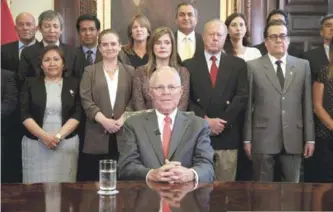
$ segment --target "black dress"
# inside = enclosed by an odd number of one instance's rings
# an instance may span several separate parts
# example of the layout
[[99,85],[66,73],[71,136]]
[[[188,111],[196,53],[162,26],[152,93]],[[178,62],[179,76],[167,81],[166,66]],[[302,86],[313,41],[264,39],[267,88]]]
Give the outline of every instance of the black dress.
[[[328,129],[318,118],[316,124],[316,147],[315,151],[316,151],[317,162],[317,167],[319,167],[318,174],[317,178],[319,182],[333,182],[333,131]],[[330,116],[333,117],[333,78],[328,78],[328,69],[323,69],[318,72],[318,76],[317,81],[324,84],[323,106]]]

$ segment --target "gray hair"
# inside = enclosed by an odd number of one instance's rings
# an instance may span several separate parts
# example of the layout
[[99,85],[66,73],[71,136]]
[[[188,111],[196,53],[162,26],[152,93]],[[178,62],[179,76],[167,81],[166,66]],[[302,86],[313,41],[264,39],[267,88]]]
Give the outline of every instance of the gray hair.
[[39,15],[38,20],[38,26],[41,27],[43,21],[46,20],[52,20],[56,18],[59,20],[61,29],[63,29],[64,23],[63,17],[62,17],[60,13],[53,10],[48,10],[43,12]]
[[181,81],[180,76],[178,72],[175,68],[168,66],[163,66],[158,68],[157,68],[152,74],[149,81],[149,87],[153,87],[154,86],[159,75],[161,73],[169,72],[170,73],[176,77],[177,84],[181,85]]
[[206,29],[208,25],[217,24],[223,27],[224,31],[225,35],[226,34],[228,33],[227,28],[227,27],[224,22],[225,21],[223,21],[219,19],[214,19],[207,21],[204,25],[204,34],[206,31]]

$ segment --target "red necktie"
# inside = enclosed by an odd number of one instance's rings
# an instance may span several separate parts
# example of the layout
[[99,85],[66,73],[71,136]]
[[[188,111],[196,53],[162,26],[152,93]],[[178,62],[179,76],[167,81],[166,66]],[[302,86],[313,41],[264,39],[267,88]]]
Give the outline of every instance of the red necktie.
[[164,157],[167,158],[169,145],[171,138],[171,118],[168,116],[167,115],[164,119],[163,135],[162,146]]
[[171,212],[171,209],[169,204],[164,200],[162,200],[162,212]]
[[218,69],[217,65],[216,64],[216,60],[217,60],[215,56],[211,56],[212,63],[210,71],[210,76],[212,84],[212,87],[215,87],[216,80]]

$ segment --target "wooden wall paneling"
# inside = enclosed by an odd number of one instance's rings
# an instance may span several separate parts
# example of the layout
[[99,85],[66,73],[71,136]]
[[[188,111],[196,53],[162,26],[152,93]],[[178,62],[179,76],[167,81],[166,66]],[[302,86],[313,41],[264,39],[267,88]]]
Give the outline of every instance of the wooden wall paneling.
[[83,14],[88,13],[96,14],[97,8],[96,10],[97,0],[54,0],[54,5],[55,11],[59,12],[62,16],[64,20],[64,27],[63,32],[61,38],[62,42],[69,44],[73,46],[78,46],[79,44],[79,40],[77,35],[76,26],[76,21],[79,16]]

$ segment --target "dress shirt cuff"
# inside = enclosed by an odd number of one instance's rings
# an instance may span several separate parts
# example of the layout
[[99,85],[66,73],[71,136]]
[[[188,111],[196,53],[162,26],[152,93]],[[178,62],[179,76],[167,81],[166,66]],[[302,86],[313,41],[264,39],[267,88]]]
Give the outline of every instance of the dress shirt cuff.
[[315,144],[315,141],[306,141],[306,144]]
[[194,178],[195,182],[195,184],[193,190],[197,188],[199,180],[199,178],[197,172],[193,169],[191,169],[193,172],[195,176],[195,180]]
[[251,141],[243,141],[244,144],[251,144]]
[[152,170],[153,172],[153,169],[150,169],[147,174],[146,177],[146,181],[147,183],[149,179],[148,178],[149,175]]

